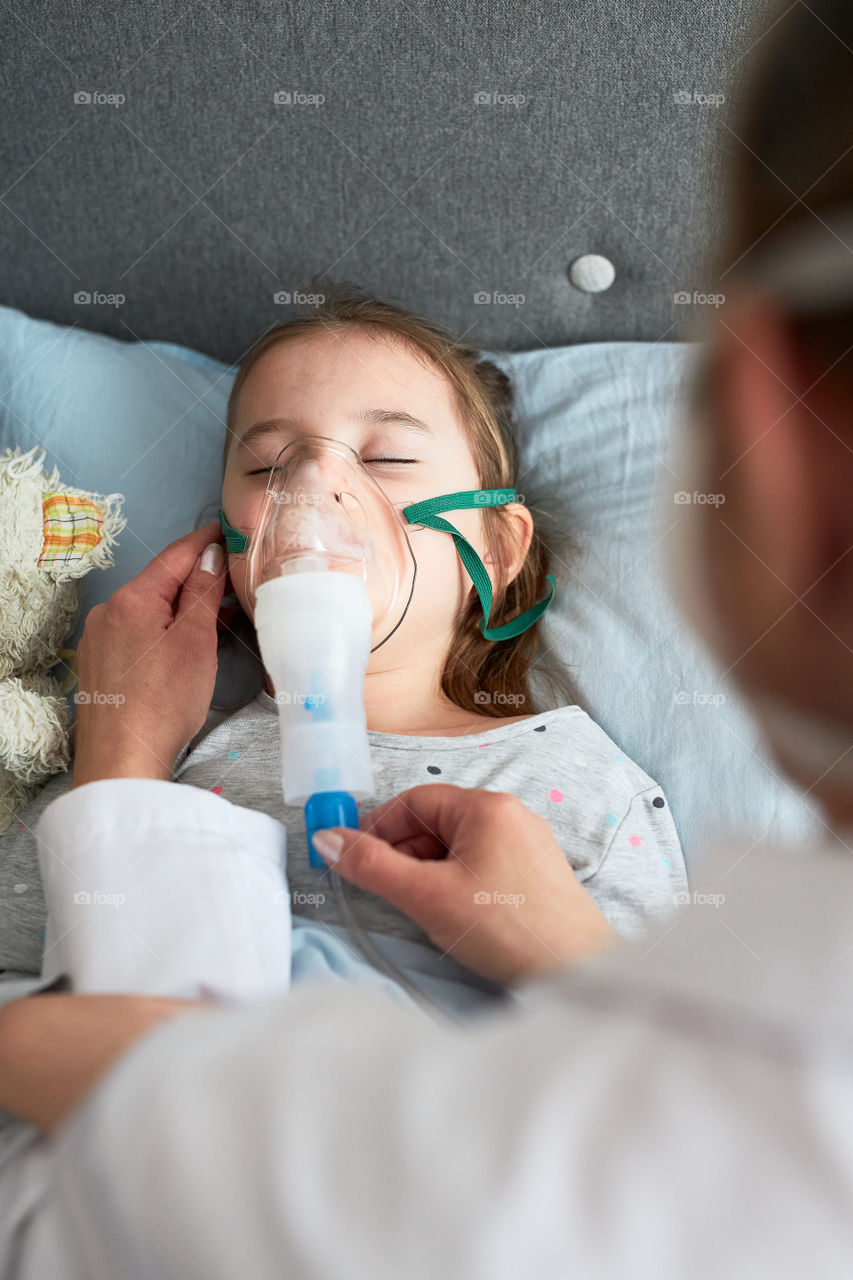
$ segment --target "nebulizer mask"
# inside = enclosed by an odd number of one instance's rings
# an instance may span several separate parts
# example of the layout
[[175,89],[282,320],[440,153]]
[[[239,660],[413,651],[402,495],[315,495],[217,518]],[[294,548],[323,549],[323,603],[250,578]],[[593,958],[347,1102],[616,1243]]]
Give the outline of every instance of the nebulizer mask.
[[364,681],[370,654],[387,641],[403,621],[414,592],[418,564],[407,531],[431,528],[451,534],[484,605],[483,634],[494,641],[522,633],[540,617],[554,596],[554,579],[549,596],[514,621],[492,630],[487,626],[492,587],[476,550],[437,512],[515,502],[515,490],[477,490],[445,495],[416,503],[394,505],[353,449],[336,439],[317,435],[300,437],[281,450],[273,465],[254,529],[236,530],[219,511],[228,553],[247,556],[247,592],[263,661],[275,687],[281,732],[284,803],[305,805],[312,865],[326,867],[310,840],[312,830],[327,826],[358,825],[355,801],[373,793],[373,783],[363,700]]
[[550,594],[515,620],[496,628],[488,628],[492,592],[488,575],[475,549],[439,512],[515,502],[513,489],[463,491],[418,502],[393,504],[354,450],[332,437],[301,436],[282,449],[272,466],[257,522],[252,529],[234,529],[223,510],[219,514],[228,553],[247,557],[247,591],[263,663],[275,687],[279,716],[284,804],[304,806],[310,865],[327,870],[327,864],[313,847],[313,832],[332,825],[358,828],[358,801],[374,793],[364,702],[364,683],[370,654],[385,644],[401,624],[413,597],[418,564],[409,534],[423,538],[426,528],[449,533],[485,607],[480,629],[488,640],[503,640],[521,633],[538,620],[554,597],[554,578],[549,574]]

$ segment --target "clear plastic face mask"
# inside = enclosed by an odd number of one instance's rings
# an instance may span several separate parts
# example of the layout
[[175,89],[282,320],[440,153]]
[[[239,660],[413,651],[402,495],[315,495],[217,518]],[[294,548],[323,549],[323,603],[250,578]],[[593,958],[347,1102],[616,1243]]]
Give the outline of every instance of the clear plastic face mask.
[[358,454],[342,442],[321,436],[304,436],[290,443],[278,454],[273,465],[255,528],[248,541],[246,588],[252,611],[261,583],[291,572],[344,572],[363,579],[373,614],[372,650],[384,643],[402,622],[413,594],[417,566],[402,516],[362,462]]
[[263,582],[289,572],[330,570],[357,574],[365,583],[373,614],[372,651],[384,643],[402,623],[413,596],[417,564],[406,530],[427,529],[450,535],[483,606],[480,631],[490,642],[510,639],[535,625],[555,597],[555,575],[547,574],[548,594],[512,621],[489,627],[493,586],[475,547],[439,513],[515,503],[515,489],[482,489],[461,491],[419,501],[393,504],[352,448],[326,436],[304,436],[282,449],[273,465],[256,525],[251,529],[234,528],[221,508],[219,514],[228,554],[247,555],[246,587],[253,618],[257,590]]

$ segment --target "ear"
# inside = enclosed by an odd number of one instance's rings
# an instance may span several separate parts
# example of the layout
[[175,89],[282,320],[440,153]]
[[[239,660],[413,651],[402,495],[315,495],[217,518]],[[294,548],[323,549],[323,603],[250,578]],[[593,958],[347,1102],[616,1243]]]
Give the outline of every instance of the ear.
[[[534,522],[531,513],[523,503],[507,503],[503,509],[508,517],[503,523],[502,534],[507,550],[507,585],[516,578],[522,567],[528,553],[534,530]],[[484,564],[494,564],[494,560],[488,553],[484,558]]]

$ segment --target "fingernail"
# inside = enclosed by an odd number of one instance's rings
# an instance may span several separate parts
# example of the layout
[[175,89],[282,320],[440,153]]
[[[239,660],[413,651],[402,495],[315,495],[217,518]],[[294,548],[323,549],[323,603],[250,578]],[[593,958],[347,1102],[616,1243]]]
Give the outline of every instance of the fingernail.
[[315,847],[323,857],[332,862],[337,861],[344,844],[344,837],[332,829],[324,829],[314,833],[312,838]]
[[215,575],[220,572],[223,564],[223,550],[220,543],[211,543],[205,549],[199,559],[199,566],[202,571]]

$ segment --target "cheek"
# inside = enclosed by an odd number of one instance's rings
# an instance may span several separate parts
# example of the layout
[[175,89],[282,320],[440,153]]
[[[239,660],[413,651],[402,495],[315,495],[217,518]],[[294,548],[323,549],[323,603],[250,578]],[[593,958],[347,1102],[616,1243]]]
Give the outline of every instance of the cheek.
[[[438,590],[444,590],[452,599],[447,602],[451,613],[473,588],[472,580],[463,564],[452,534],[425,530],[410,536],[418,567],[420,578],[422,561],[424,565],[423,576]],[[474,508],[443,513],[444,518],[464,537],[479,557],[494,586],[493,566],[487,562],[488,551],[484,534],[482,513]]]
[[[445,623],[452,620],[472,589],[472,583],[462,563],[451,535],[428,530],[421,530],[411,533],[410,538],[417,563],[417,576],[413,606],[418,619],[431,620],[433,624]],[[453,520],[454,524],[481,554],[476,538],[476,530],[469,521]]]
[[235,465],[226,470],[222,483],[220,504],[229,522],[236,528],[242,531],[254,529],[264,500],[265,482],[263,477],[248,477],[243,470]]
[[247,570],[247,560],[245,556],[228,555],[228,562],[229,575],[234,592],[244,612],[251,618],[252,612],[248,598],[246,582]]
[[[263,490],[249,489],[239,476],[227,475],[223,482],[221,497],[221,506],[229,522],[241,532],[253,530],[256,526],[263,500]],[[252,615],[247,589],[248,555],[232,555],[228,555],[228,570],[234,593],[244,611],[251,619]]]
[[[730,530],[734,529],[743,538],[734,504],[729,501],[724,518],[729,525],[729,531],[722,526],[720,514],[712,506],[698,513],[696,534],[698,581],[693,591],[704,607],[703,625],[707,643],[727,669],[743,661],[739,674],[744,677],[761,651],[755,643],[780,618],[762,607],[760,585],[762,578],[755,575],[756,559]],[[727,498],[733,492],[730,486]]]
[[[730,554],[735,540],[729,535],[723,541],[718,508],[710,504],[691,504],[678,507],[677,518],[665,536],[669,589],[681,612],[710,650],[727,666],[732,637],[724,620],[741,593],[732,573]],[[716,473],[707,443],[710,434],[703,435],[696,423],[688,423],[681,428],[673,458],[678,489],[687,493],[716,491],[716,487],[711,477]],[[668,510],[663,514],[666,520],[670,519]],[[730,509],[723,518],[731,518]]]

